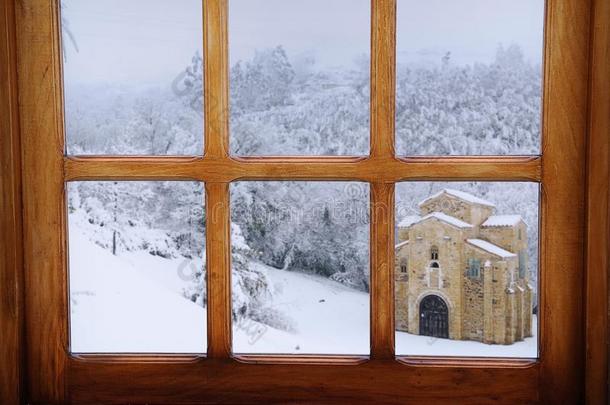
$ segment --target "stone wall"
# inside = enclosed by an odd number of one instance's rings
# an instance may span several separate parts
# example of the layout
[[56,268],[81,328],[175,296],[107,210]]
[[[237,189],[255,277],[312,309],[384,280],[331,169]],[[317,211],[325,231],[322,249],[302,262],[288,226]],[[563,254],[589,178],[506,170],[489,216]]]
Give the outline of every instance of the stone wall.
[[[506,295],[505,308],[505,327],[504,340],[500,339],[499,338],[498,343],[510,344],[514,343],[514,338],[515,298],[515,294],[511,291],[507,291],[505,295]],[[500,338],[503,336],[499,335],[498,337]]]
[[509,251],[514,253],[516,246],[515,245],[516,237],[516,233],[514,227],[480,227],[480,233],[481,239],[484,239]]
[[408,228],[398,228],[398,242],[402,242],[408,240],[409,235],[409,231]]
[[526,263],[525,281],[529,281],[529,262],[527,252],[527,226],[521,221],[516,227],[482,227],[480,230],[481,239],[484,239],[505,249],[516,254],[518,256],[519,252],[523,252]]
[[506,343],[506,339],[507,335],[511,335],[513,312],[513,302],[512,295],[507,292],[508,282],[508,267],[506,262],[497,262],[493,264],[493,293],[492,298],[493,310],[492,308],[493,316],[492,322],[493,328],[494,343]]
[[477,226],[487,218],[493,214],[493,208],[491,207],[475,204],[471,204],[448,194],[444,194],[432,200],[431,200],[420,206],[420,209],[423,216],[433,212],[441,212],[459,219],[470,224]]
[[[396,256],[409,255],[408,310],[408,333],[419,334],[419,305],[422,298],[429,294],[439,295],[447,304],[449,311],[449,337],[453,339],[462,339],[462,274],[464,259],[462,254],[464,247],[464,230],[454,227],[436,219],[431,219],[415,224],[409,229],[409,245]],[[431,251],[432,246],[437,246],[439,255],[437,268],[432,268]],[[397,303],[400,298],[397,293]]]
[[525,338],[533,336],[532,331],[532,322],[533,314],[532,316],[533,306],[533,300],[534,290],[532,286],[526,283],[525,290],[525,295],[523,301],[523,337]]
[[404,245],[396,250],[395,259],[395,321],[396,329],[402,331],[408,331],[409,310],[408,293],[409,269],[409,260],[407,260],[407,265],[408,269],[406,274],[402,273],[401,268],[401,262],[404,258],[408,258],[408,245]]
[[[463,316],[462,339],[483,341],[484,337],[484,286],[483,281],[484,277],[482,274],[480,278],[474,279],[464,275],[463,305]],[[481,268],[481,273],[485,272]]]
[[[493,295],[493,290],[489,288],[486,295],[485,287],[486,277],[492,277],[491,273],[485,275],[485,262],[493,262],[497,260],[494,256],[479,249],[473,247],[466,243],[464,246],[464,257],[462,265],[463,289],[463,338],[472,340],[483,341],[485,334],[485,327],[488,326],[491,317],[485,323],[485,298],[491,299]],[[478,259],[481,265],[479,277],[473,277],[468,276],[468,259]],[[489,305],[488,311],[492,309]],[[493,285],[493,282],[489,284]]]

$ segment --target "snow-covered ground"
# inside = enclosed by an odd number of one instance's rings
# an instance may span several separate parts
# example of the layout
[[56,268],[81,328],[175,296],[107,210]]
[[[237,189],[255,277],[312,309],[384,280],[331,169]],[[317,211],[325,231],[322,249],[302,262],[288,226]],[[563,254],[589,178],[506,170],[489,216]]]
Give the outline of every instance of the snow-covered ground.
[[473,341],[463,341],[435,338],[410,334],[402,332],[396,332],[395,346],[397,355],[423,356],[450,356],[473,357],[494,357],[527,358],[534,358],[538,357],[537,350],[537,331],[536,318],[534,315],[533,320],[533,332],[534,336],[523,341],[515,343],[511,345],[491,345]]
[[[128,254],[118,257],[92,243],[76,229],[71,229],[70,241],[71,337],[72,352],[78,353],[204,353],[206,349],[206,310],[183,297],[182,290],[186,285],[183,260],[168,260],[142,252]],[[294,330],[290,332],[278,330],[254,321],[241,322],[234,326],[233,337],[234,353],[362,354],[367,354],[369,350],[369,294],[352,290],[333,281],[319,277],[275,269],[258,264],[271,282],[274,291],[271,306],[293,321]],[[437,339],[396,332],[396,353],[407,355],[476,356],[532,358],[537,356],[536,337],[511,345],[490,345],[474,342]]]
[[294,321],[296,330],[292,333],[280,331],[263,325],[262,330],[252,334],[247,325],[234,327],[234,353],[274,353],[319,354],[368,354],[370,349],[369,316],[369,295],[349,288],[337,282],[318,276],[280,270],[259,264],[259,268],[265,271],[274,289],[273,308],[285,314]]
[[[177,291],[179,260],[168,260],[140,253],[133,256],[117,257],[91,242],[76,229],[70,228],[71,351],[77,353],[201,353],[206,352],[206,314],[204,309],[181,296]],[[167,276],[166,281],[161,280],[162,276]]]

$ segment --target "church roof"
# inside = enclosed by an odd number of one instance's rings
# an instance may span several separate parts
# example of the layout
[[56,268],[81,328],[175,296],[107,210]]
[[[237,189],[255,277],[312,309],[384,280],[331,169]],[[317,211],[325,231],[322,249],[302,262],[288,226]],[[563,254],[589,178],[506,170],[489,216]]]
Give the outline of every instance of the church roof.
[[405,240],[407,241],[404,241],[395,245],[395,249],[399,249],[409,244],[409,240]]
[[418,205],[421,206],[439,197],[444,194],[447,194],[467,202],[486,206],[494,208],[496,205],[488,201],[480,198],[468,193],[462,191],[446,188],[420,202]]
[[512,258],[517,256],[515,254],[487,241],[479,239],[467,239],[467,243],[472,245],[489,253],[493,254],[501,258]]
[[416,223],[420,223],[433,218],[459,228],[472,228],[472,225],[463,221],[459,219],[448,215],[441,212],[433,212],[421,218],[420,220],[416,221]]
[[398,227],[408,227],[417,222],[422,218],[419,216],[406,216],[398,223]]
[[511,227],[516,225],[524,219],[519,215],[492,215],[485,221],[480,225],[483,227]]

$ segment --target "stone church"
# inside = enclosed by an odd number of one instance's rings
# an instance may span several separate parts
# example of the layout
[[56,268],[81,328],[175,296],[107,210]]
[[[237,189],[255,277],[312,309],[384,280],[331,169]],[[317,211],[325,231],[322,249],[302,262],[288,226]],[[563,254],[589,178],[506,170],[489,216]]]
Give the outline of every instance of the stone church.
[[396,247],[395,281],[396,291],[396,328],[405,332],[442,338],[479,341],[491,344],[511,344],[532,335],[532,305],[533,289],[529,282],[527,248],[527,227],[520,215],[494,215],[494,204],[467,193],[449,189],[445,189],[419,203],[420,216],[402,218],[398,225],[398,243]]

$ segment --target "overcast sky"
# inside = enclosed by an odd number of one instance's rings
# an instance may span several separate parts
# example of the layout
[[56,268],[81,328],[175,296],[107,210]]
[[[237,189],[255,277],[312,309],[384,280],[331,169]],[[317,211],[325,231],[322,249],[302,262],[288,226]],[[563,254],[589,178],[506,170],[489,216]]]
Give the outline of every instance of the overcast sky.
[[544,0],[398,0],[397,25],[397,59],[401,61],[425,58],[427,54],[437,59],[448,51],[452,53],[452,60],[456,63],[488,62],[493,60],[499,43],[507,46],[513,43],[518,44],[522,49],[526,58],[533,63],[540,63],[542,59],[544,13]]
[[[193,54],[202,48],[202,21],[201,0],[64,0],[64,15],[78,44],[78,53],[68,42],[65,69],[66,83],[150,82],[171,80],[188,65]],[[528,60],[540,63],[542,52],[543,0],[398,0],[398,36],[397,53],[399,61],[438,61],[447,51],[451,51],[453,63],[488,62],[492,60],[498,45],[515,43],[521,46]],[[360,55],[369,53],[370,39],[370,0],[229,0],[229,16],[230,56],[232,61],[251,57],[255,49],[283,45],[291,56],[302,54],[315,55],[320,66],[334,66],[350,64]]]
[[149,82],[161,80],[171,80],[187,67],[195,52],[202,49],[202,17],[201,0],[63,0],[63,16],[67,20],[78,46],[78,53],[69,41],[65,45],[67,57],[64,66],[67,84],[81,82],[89,83],[112,82]]

